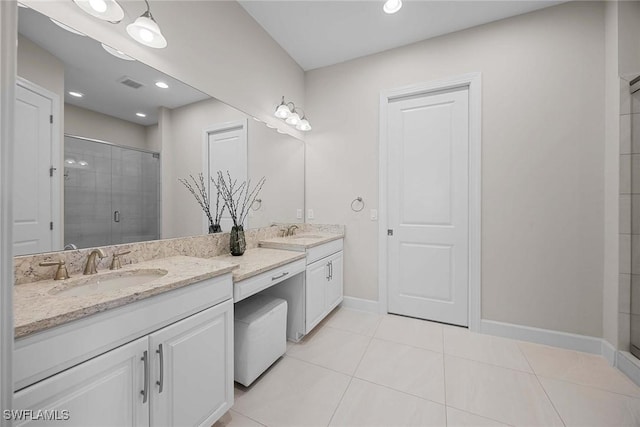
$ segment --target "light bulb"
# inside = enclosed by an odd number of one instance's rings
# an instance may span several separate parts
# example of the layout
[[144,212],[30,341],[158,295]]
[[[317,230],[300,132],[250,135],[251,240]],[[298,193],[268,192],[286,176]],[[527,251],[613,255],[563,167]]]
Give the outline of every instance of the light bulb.
[[288,106],[284,104],[284,100],[283,103],[278,106],[274,114],[277,117],[282,119],[286,119],[291,113],[291,112]]
[[297,125],[300,120],[300,119],[299,115],[295,112],[294,112],[286,119],[286,123],[292,125]]
[[89,0],[89,4],[96,12],[100,13],[104,13],[107,9],[107,5],[105,1],[103,0]]
[[168,87],[170,86],[166,83],[162,81],[159,81],[154,84],[159,88],[166,89],[170,88]]
[[139,34],[141,39],[147,42],[151,42],[153,39],[153,33],[150,31],[144,28],[143,28],[139,30]]
[[302,131],[306,131],[304,132],[311,130],[311,128],[310,124],[306,118],[304,116],[298,123],[296,126],[296,129]]
[[163,48],[167,46],[167,42],[161,32],[159,27],[148,11],[147,11],[126,27],[127,32],[133,39],[142,44],[154,48]]
[[383,7],[383,11],[388,14],[393,14],[397,12],[401,9],[402,5],[402,1],[400,0],[387,0],[384,5]]

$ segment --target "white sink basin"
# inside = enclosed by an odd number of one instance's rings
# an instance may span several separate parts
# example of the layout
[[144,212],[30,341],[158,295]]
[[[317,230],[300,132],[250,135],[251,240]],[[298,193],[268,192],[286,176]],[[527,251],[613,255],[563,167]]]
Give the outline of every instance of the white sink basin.
[[160,269],[144,269],[140,270],[116,271],[110,273],[102,274],[94,276],[80,278],[61,289],[54,291],[56,295],[67,296],[91,296],[118,290],[132,286],[140,285],[157,279],[166,275],[168,271]]
[[308,239],[323,238],[323,236],[310,234],[303,234],[299,235],[295,235],[290,237],[292,239]]

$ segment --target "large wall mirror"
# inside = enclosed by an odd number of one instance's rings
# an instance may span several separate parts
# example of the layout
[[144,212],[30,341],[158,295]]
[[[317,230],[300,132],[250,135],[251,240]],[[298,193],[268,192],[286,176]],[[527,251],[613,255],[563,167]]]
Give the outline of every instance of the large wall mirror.
[[[19,8],[18,76],[16,122],[14,221],[14,255],[53,251],[74,247],[80,248],[194,235],[207,233],[208,224],[198,203],[178,179],[202,173],[215,205],[215,189],[207,177],[219,170],[228,171],[241,182],[248,179],[255,183],[264,176],[266,181],[256,203],[250,208],[246,228],[264,227],[276,222],[302,222],[304,209],[304,142],[277,131],[214,98],[28,8]],[[229,230],[230,222],[226,213],[221,223],[224,232]]]

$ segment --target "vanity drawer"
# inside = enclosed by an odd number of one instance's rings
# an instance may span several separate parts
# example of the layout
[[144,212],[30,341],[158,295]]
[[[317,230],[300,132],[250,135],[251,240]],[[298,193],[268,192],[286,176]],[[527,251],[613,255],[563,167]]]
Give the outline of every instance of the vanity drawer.
[[252,295],[283,281],[297,274],[305,271],[306,265],[305,260],[302,259],[268,271],[247,279],[234,283],[234,302],[238,302]]
[[343,239],[339,239],[314,247],[307,249],[307,257],[306,264],[311,264],[316,261],[343,250]]

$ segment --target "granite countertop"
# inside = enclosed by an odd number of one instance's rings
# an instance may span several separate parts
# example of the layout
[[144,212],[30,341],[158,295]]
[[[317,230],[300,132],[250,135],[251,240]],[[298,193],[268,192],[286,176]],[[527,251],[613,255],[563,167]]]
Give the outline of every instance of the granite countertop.
[[238,282],[297,260],[304,259],[307,255],[304,253],[284,250],[265,248],[255,248],[246,250],[242,256],[233,256],[229,254],[219,256],[211,259],[237,264],[239,266],[232,271],[234,283]]
[[331,241],[344,238],[343,234],[320,232],[306,232],[287,237],[278,237],[262,240],[259,242],[259,246],[263,248],[270,248],[287,250],[292,251],[300,251],[304,252],[307,249],[327,243]]
[[[230,272],[239,264],[232,259],[220,258],[205,259],[183,256],[176,256],[127,265],[116,271],[100,271],[95,275],[87,276],[79,275],[63,281],[46,280],[14,286],[14,316],[15,338],[19,338],[93,314],[124,305]],[[144,270],[161,273],[168,272],[164,276],[153,279],[145,283],[112,290],[107,290],[98,294],[77,296],[60,294],[63,291],[85,283],[88,279],[119,276],[131,276],[134,270]]]

